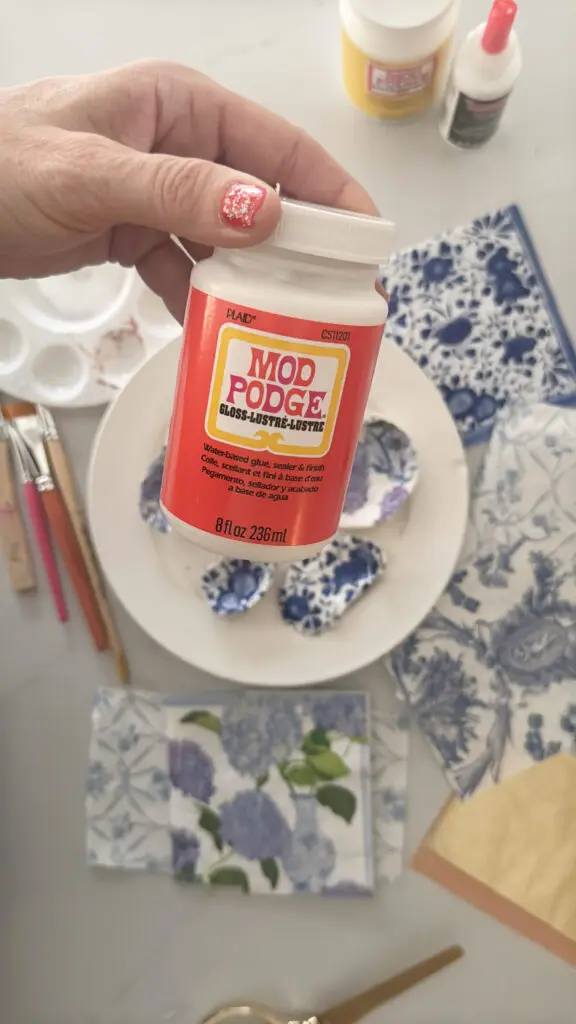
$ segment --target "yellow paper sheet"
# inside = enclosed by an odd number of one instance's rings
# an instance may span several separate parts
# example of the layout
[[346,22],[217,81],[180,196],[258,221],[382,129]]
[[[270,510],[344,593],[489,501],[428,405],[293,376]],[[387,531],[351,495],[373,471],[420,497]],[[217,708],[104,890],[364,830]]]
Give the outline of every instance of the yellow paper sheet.
[[576,964],[576,757],[563,754],[548,759],[465,802],[454,799],[440,816],[414,858],[413,866],[479,907]]

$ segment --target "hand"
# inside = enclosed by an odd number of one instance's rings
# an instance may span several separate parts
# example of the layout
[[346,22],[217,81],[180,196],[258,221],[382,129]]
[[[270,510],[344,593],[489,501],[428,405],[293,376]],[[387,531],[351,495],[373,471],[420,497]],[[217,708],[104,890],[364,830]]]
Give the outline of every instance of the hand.
[[[144,281],[162,298],[175,317],[183,319],[192,259],[204,258],[214,246],[240,247],[260,242],[274,229],[281,208],[273,186],[279,182],[285,195],[366,213],[377,212],[368,195],[317,143],[302,131],[264,109],[224,89],[202,75],[183,66],[160,62],[145,62],[98,75],[50,79],[0,92],[0,277],[42,277],[108,261],[136,267]],[[179,237],[186,253],[169,236]]]

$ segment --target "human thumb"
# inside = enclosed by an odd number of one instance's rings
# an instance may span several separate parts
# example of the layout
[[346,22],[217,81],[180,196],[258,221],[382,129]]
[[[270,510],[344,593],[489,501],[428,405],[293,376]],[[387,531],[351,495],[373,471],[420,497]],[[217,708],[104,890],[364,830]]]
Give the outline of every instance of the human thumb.
[[[143,153],[98,136],[75,133],[75,150],[81,158],[76,166],[77,186],[63,191],[69,203],[73,195],[83,220],[96,218],[95,229],[106,230],[119,224],[132,223],[189,239],[208,246],[234,247],[253,244],[264,240],[276,226],[280,213],[280,200],[274,189],[256,178],[205,160],[168,155]],[[68,177],[76,172],[67,160]]]

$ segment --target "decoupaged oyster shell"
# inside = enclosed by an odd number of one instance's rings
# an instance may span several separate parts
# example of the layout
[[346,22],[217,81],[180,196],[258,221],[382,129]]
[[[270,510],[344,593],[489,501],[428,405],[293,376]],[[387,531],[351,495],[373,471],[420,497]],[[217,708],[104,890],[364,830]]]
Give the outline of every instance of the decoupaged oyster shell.
[[290,565],[279,593],[279,604],[283,619],[300,632],[309,635],[317,635],[335,624],[354,603],[374,585],[384,572],[385,560],[380,548],[370,541],[348,535],[338,535],[318,555]]
[[242,559],[221,559],[209,567],[202,575],[202,589],[213,611],[220,616],[230,616],[245,612],[256,605],[268,591],[274,577],[274,567],[267,563],[253,562]]
[[340,524],[341,529],[366,529],[391,519],[408,499],[416,484],[418,472],[418,464],[416,454],[408,435],[392,424],[380,419],[370,419],[364,424],[354,460]]
[[161,452],[151,464],[146,476],[140,486],[139,511],[143,521],[159,532],[166,533],[171,532],[171,527],[160,506],[160,495],[166,450],[165,445]]

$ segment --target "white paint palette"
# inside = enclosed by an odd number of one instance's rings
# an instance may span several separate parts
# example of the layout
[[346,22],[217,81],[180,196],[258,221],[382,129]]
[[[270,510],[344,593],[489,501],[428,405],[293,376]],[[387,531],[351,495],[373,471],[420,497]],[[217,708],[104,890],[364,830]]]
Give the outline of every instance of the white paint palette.
[[90,407],[108,403],[149,357],[180,334],[181,326],[170,316],[161,300],[144,286],[133,269],[125,269],[113,263],[96,267],[89,267],[64,275],[36,280],[0,281],[0,389],[18,398],[55,407]]

